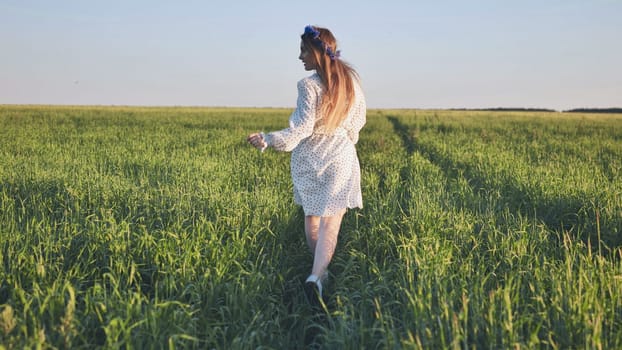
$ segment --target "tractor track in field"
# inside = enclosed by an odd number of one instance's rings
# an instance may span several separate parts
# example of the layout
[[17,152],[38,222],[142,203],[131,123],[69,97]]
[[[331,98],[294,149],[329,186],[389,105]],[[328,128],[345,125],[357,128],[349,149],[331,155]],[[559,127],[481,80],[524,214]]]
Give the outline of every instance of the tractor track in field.
[[[457,199],[454,204],[457,208],[471,212],[476,208],[484,208],[488,206],[486,193],[497,192],[501,194],[498,205],[512,213],[518,213],[522,216],[544,224],[551,231],[572,231],[575,227],[587,224],[580,217],[579,213],[589,207],[590,203],[568,196],[559,196],[536,200],[525,191],[523,186],[515,182],[504,182],[501,186],[491,187],[487,174],[467,162],[452,159],[440,151],[432,145],[428,145],[417,141],[413,128],[403,123],[397,116],[387,116],[388,121],[393,125],[393,131],[401,138],[402,144],[409,158],[416,153],[435,165],[444,173],[448,180],[457,180],[464,177],[475,195],[475,202],[468,203]],[[408,168],[400,171],[401,181],[408,183]],[[592,228],[588,222],[586,229]],[[587,235],[584,239],[591,239]]]

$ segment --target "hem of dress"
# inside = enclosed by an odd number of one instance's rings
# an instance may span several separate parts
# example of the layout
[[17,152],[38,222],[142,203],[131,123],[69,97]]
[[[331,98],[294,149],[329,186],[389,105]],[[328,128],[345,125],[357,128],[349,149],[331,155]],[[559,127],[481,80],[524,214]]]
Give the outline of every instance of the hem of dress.
[[327,214],[327,212],[324,212],[320,214],[312,213],[308,213],[304,210],[304,206],[298,203],[295,203],[300,206],[301,206],[304,212],[305,216],[330,217],[336,215],[339,210],[347,210],[345,211],[352,209],[362,209],[364,205],[356,205],[348,206],[336,209],[335,211],[330,214]]

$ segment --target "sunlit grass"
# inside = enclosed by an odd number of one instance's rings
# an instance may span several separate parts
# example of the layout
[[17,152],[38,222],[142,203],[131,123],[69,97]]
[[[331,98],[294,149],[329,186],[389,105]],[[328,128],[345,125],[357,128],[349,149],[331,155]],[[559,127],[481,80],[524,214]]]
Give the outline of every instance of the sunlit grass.
[[2,106],[0,112],[0,343],[6,348],[56,347],[61,348],[301,348],[313,344],[328,348],[618,348],[622,346],[622,116],[585,114],[371,110],[358,146],[363,178],[364,209],[347,213],[330,273],[328,310],[318,317],[308,306],[300,289],[312,262],[304,241],[302,210],[293,205],[288,154],[267,151],[261,154],[244,143],[247,133],[284,127],[290,109],[223,109],[189,108]]

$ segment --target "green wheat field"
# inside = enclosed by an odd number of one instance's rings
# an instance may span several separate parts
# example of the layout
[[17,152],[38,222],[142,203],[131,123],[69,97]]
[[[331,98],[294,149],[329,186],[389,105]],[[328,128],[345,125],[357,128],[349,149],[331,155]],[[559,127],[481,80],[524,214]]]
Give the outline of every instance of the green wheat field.
[[250,132],[285,128],[291,109],[262,109],[0,106],[0,348],[122,349],[412,349],[622,348],[622,114],[603,114],[402,110],[371,110],[357,146],[362,170],[364,208],[347,212],[327,284],[327,307],[319,312],[309,308],[301,288],[313,260],[305,244],[302,210],[293,204],[288,153],[258,152],[244,141]]

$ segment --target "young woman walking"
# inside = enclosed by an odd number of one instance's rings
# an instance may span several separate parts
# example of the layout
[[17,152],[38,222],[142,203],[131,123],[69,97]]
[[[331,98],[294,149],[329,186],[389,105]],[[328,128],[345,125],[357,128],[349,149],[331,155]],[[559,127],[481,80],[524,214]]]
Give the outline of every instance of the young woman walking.
[[289,119],[289,128],[268,133],[254,133],[248,136],[248,142],[262,151],[269,146],[279,151],[291,152],[291,172],[294,188],[294,201],[303,207],[305,215],[305,232],[308,245],[314,257],[312,270],[305,283],[305,290],[312,304],[318,304],[322,296],[323,285],[327,277],[327,268],[333,256],[342,219],[348,208],[362,207],[359,162],[355,147],[359,133],[366,121],[366,103],[356,71],[340,58],[335,37],[328,29],[308,25],[301,36],[300,57],[306,71],[315,71],[315,73],[299,81],[297,106]]

